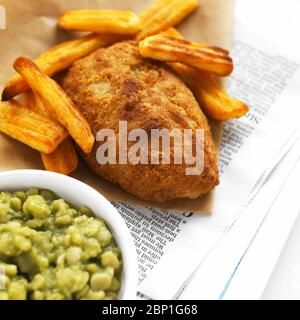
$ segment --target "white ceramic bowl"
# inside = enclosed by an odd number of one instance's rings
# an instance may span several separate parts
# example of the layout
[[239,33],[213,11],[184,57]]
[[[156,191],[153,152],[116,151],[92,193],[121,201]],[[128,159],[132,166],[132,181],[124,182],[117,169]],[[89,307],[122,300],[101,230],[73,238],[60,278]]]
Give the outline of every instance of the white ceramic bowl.
[[103,218],[107,223],[111,230],[116,241],[122,252],[124,266],[123,267],[123,276],[119,298],[125,300],[135,299],[137,290],[137,260],[135,247],[128,228],[122,217],[109,201],[94,189],[83,183],[75,179],[56,173],[38,170],[17,170],[13,171],[0,172],[0,191],[14,191],[23,190],[27,188],[34,187],[51,190],[59,196],[63,198],[73,205],[76,206],[86,205],[99,217]]

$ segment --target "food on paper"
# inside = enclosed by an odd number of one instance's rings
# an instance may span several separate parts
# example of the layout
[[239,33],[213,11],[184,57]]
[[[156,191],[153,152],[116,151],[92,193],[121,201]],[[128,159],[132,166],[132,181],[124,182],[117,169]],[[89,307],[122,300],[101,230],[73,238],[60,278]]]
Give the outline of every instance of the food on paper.
[[[80,38],[64,42],[45,52],[34,61],[21,57],[15,61],[14,66],[17,73],[6,83],[1,100],[10,101],[0,106],[5,111],[0,116],[0,130],[40,151],[43,163],[47,170],[67,174],[74,172],[79,164],[73,140],[80,147],[81,153],[93,171],[112,183],[118,184],[125,190],[145,200],[156,202],[185,198],[194,199],[209,192],[219,183],[219,177],[216,152],[207,119],[204,114],[216,120],[225,121],[245,115],[249,109],[243,102],[231,98],[218,83],[216,76],[228,76],[233,70],[233,63],[228,51],[212,45],[202,44],[185,40],[174,27],[199,6],[198,0],[156,0],[153,5],[141,12],[139,16],[130,11],[101,10],[75,10],[62,13],[58,19],[58,27],[71,31],[93,32]],[[170,162],[164,163],[165,155],[162,149],[162,141],[158,142],[160,148],[156,153],[156,162],[152,162],[151,138],[143,149],[150,149],[150,155],[140,154],[139,160],[129,161],[130,151],[125,156],[118,153],[121,149],[115,148],[115,162],[99,160],[99,149],[102,145],[101,129],[112,131],[127,140],[130,129],[142,129],[151,136],[153,128],[161,134],[165,130],[171,134],[171,144],[176,142],[171,132],[178,130],[183,136],[186,130],[192,130],[191,142],[186,146],[185,135],[181,141],[181,163],[173,146],[168,152]],[[186,162],[186,148],[192,152],[191,158],[196,160],[196,168],[191,168],[193,164]],[[11,99],[19,95],[24,101],[23,106]],[[67,75],[57,74],[55,82],[51,77],[64,69]],[[205,147],[201,156],[197,152],[200,145]],[[127,122],[127,129],[122,131],[120,124]],[[197,140],[200,128],[204,135]],[[129,140],[126,153],[134,141]],[[24,120],[25,126],[19,124]]]
[[137,40],[141,40],[147,37],[161,32],[180,23],[183,19],[187,17],[191,12],[197,8],[199,4],[197,0],[156,0],[153,5],[145,10],[140,14],[141,26],[141,30],[137,36]]
[[51,112],[53,112],[60,123],[67,129],[69,133],[84,152],[89,153],[92,149],[95,139],[92,133],[89,125],[85,119],[75,107],[73,103],[60,86],[53,80],[44,74],[42,72],[32,61],[26,58],[20,57],[15,61],[14,66],[17,72],[21,74],[26,81],[30,86],[34,93],[41,98],[46,108]]
[[[107,46],[119,40],[118,37],[111,35],[103,35],[91,34],[77,39],[61,43],[45,52],[36,59],[35,62],[44,73],[49,76],[52,76],[58,72],[67,68],[75,61],[87,55],[101,47]],[[9,100],[21,93],[29,89],[29,87],[25,80],[18,74],[15,74],[6,84],[2,96],[2,100]]]
[[111,164],[101,165],[97,163],[96,151],[101,142],[95,143],[93,153],[83,155],[93,171],[111,182],[119,184],[125,190],[143,199],[160,202],[178,198],[189,198],[194,199],[209,191],[219,183],[216,153],[207,121],[192,93],[184,84],[167,66],[142,59],[138,51],[138,42],[130,41],[116,44],[108,48],[99,50],[89,56],[74,63],[63,82],[63,87],[74,103],[90,124],[94,134],[103,128],[111,129],[118,133],[119,120],[128,122],[128,128],[140,128],[149,132],[153,129],[191,129],[202,128],[204,132],[204,153],[205,159],[203,173],[195,176],[189,176],[185,174],[186,165],[172,163],[168,165],[160,164]]
[[[241,101],[232,98],[228,94],[214,77],[214,76],[206,72],[194,69],[179,63],[169,63],[170,67],[183,79],[192,90],[202,109],[205,113],[207,115],[214,119],[222,121],[227,121],[234,118],[239,118],[245,115],[249,110],[248,106]],[[183,37],[175,28],[170,28],[162,34],[179,38]]]
[[37,113],[30,110],[16,101],[12,100],[8,102],[0,102],[0,131],[13,138],[43,153],[52,153],[58,146],[68,135],[68,134],[64,127],[57,123]]
[[70,175],[72,173],[77,169],[78,163],[78,157],[74,146],[72,141],[70,137],[62,142],[57,148],[57,149],[50,154],[41,153],[42,162],[44,166],[47,171],[51,171],[66,175]]
[[178,63],[172,63],[171,66],[184,80],[192,90],[202,109],[207,115],[214,119],[222,121],[227,121],[234,118],[239,118],[245,115],[249,110],[248,106],[244,103],[229,96],[226,92],[214,77],[208,73],[196,70]]
[[135,35],[140,29],[140,20],[137,15],[130,11],[102,10],[77,10],[66,12],[59,17],[58,23],[59,27],[67,30],[88,31],[99,33],[110,34]]
[[179,62],[198,69],[209,72],[216,75],[223,76],[227,76],[233,72],[233,64],[232,59],[227,55],[230,54],[226,50],[216,47],[209,46],[189,41],[175,37],[163,35],[162,34],[149,37],[140,42],[139,49],[140,54],[145,58],[150,58],[166,62]]
[[[51,171],[66,175],[70,175],[71,173],[75,171],[78,165],[78,158],[77,153],[71,138],[68,137],[58,146],[56,150],[49,154],[41,153],[41,156],[44,167],[47,171]],[[31,110],[44,116],[56,122],[58,122],[53,114],[49,112],[47,108],[45,108],[44,104],[41,99],[37,96],[30,90],[27,90],[23,95],[24,104]]]
[[45,106],[45,105],[39,96],[35,95],[32,90],[28,90],[22,94],[22,97],[24,101],[24,105],[31,110],[42,115],[43,116],[48,118],[56,122],[58,122],[54,113],[51,113]]
[[160,33],[160,35],[165,36],[173,37],[181,39],[183,39],[183,37],[179,31],[172,27]]

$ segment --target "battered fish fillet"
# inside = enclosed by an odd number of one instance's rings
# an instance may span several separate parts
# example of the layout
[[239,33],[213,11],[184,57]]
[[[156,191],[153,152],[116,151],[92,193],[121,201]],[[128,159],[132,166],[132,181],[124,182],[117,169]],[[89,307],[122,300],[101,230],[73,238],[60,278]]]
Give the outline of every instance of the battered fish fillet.
[[[96,152],[101,143],[96,143],[92,153],[83,155],[90,168],[96,173],[112,183],[118,184],[125,190],[145,200],[160,202],[181,198],[187,198],[194,199],[208,192],[216,186],[219,182],[216,152],[207,120],[191,92],[177,76],[164,64],[141,58],[138,52],[137,42],[131,41],[125,41],[104,49],[99,50],[89,56],[74,63],[62,83],[65,90],[91,125],[92,130],[95,136],[100,129],[113,129],[116,133],[118,142],[119,120],[128,121],[128,130],[135,128],[141,128],[150,133],[151,129],[193,129],[200,128],[204,129],[204,141],[205,154],[204,171],[198,176],[187,176],[185,170],[186,164],[155,165],[151,164],[114,164],[98,165],[96,158]],[[171,159],[174,153],[171,149]]]

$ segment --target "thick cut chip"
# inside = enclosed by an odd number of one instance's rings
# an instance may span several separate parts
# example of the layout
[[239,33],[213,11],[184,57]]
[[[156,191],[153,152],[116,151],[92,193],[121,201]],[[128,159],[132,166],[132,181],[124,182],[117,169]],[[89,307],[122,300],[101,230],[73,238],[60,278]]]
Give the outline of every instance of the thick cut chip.
[[[243,117],[249,110],[248,106],[242,102],[231,97],[228,94],[222,87],[214,76],[202,71],[196,70],[179,63],[169,63],[169,65],[187,84],[190,87],[204,112],[209,116],[217,120],[226,121],[235,118]],[[174,28],[170,28],[161,34],[179,38],[183,38],[181,34]]]
[[183,37],[179,31],[172,27],[164,31],[159,34],[165,36],[173,37],[181,39],[183,39]]
[[64,127],[57,123],[37,113],[30,110],[16,101],[12,100],[8,102],[0,102],[0,131],[17,140],[43,153],[52,153],[58,146],[68,135],[68,134]]
[[74,146],[72,141],[70,137],[61,143],[55,151],[50,154],[41,153],[42,162],[46,170],[56,172],[61,174],[68,175],[75,171],[78,165],[78,157]]
[[[107,46],[119,40],[118,37],[111,35],[99,35],[93,34],[82,37],[78,39],[64,42],[52,48],[41,55],[34,61],[46,75],[51,76],[62,70],[66,69],[75,61],[83,57],[88,55],[99,48]],[[2,100],[6,101],[11,99],[17,95],[29,89],[28,85],[22,77],[18,74],[16,74],[6,83],[2,96]]]
[[137,39],[140,40],[152,35],[157,34],[165,30],[178,24],[194,10],[198,7],[199,4],[197,0],[157,0],[153,5],[140,14],[141,26],[141,30],[137,36]]
[[45,106],[43,102],[40,97],[34,94],[32,90],[27,90],[29,91],[24,92],[22,96],[24,101],[24,105],[29,108],[29,109],[46,117],[56,122],[59,122],[56,118],[54,113],[49,111]]
[[139,43],[139,48],[140,54],[145,58],[150,58],[167,62],[179,62],[189,66],[221,76],[228,76],[233,70],[233,64],[232,60],[229,56],[229,51],[219,48],[188,41],[174,37],[162,35],[156,35],[147,38]]
[[[78,165],[78,157],[74,146],[71,138],[68,137],[60,144],[56,150],[49,154],[41,153],[42,161],[46,170],[68,175],[75,171]],[[30,90],[27,90],[23,95],[24,105],[31,110],[44,116],[56,122],[58,122],[54,114],[49,112],[47,108],[44,105],[43,101]]]
[[30,60],[26,58],[20,57],[15,61],[14,66],[15,70],[20,73],[32,89],[35,94],[39,96],[45,106],[49,111],[54,113],[57,120],[67,129],[69,133],[85,153],[90,153],[93,147],[95,139],[92,133],[89,125],[85,119],[74,105],[72,101],[55,81],[48,77]]
[[178,63],[169,64],[187,84],[191,88],[201,107],[206,114],[212,118],[217,120],[226,121],[235,118],[239,118],[245,115],[249,110],[248,106],[242,102],[229,96],[215,78],[211,75],[205,72],[199,71]]
[[58,24],[61,28],[68,30],[86,31],[90,31],[99,33],[110,34],[114,34],[133,35],[137,33],[140,29],[140,20],[137,15],[130,11],[101,10],[76,10],[66,12],[60,16]]

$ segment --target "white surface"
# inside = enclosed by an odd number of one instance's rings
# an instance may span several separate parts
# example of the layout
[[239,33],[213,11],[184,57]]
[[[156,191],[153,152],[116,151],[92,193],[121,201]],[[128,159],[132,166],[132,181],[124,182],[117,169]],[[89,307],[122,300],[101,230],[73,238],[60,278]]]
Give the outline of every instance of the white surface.
[[[289,158],[299,159],[300,151],[299,147],[300,143],[298,143],[298,147],[293,149],[288,157],[281,163],[265,186],[261,192],[265,199],[269,199],[268,188],[270,193],[274,189],[281,172],[289,168],[294,167],[283,186],[278,196],[267,213],[235,271],[234,276],[231,281],[224,296],[224,299],[256,299],[260,298],[270,278],[271,273],[278,260],[298,215],[300,204],[298,201],[294,201],[295,197],[295,192],[300,189],[300,181],[298,178],[300,175],[300,163],[298,159],[296,166],[291,165]],[[281,181],[280,185],[284,184]]]
[[[292,231],[284,249],[281,255],[277,265],[274,270],[262,296],[262,299],[268,300],[279,299],[293,299],[300,300],[300,215]],[[294,190],[294,199],[299,199],[299,193],[300,187],[298,190]],[[282,212],[283,216],[286,212]]]
[[274,49],[282,54],[295,61],[299,61],[300,59],[299,53],[300,47],[299,37],[300,23],[300,0],[236,0],[237,4],[236,11],[236,17],[250,27],[253,32],[267,36],[268,40],[274,45]]
[[87,185],[79,181],[69,177],[55,173],[37,170],[14,170],[0,173],[0,190],[20,190],[34,187],[52,190],[59,196],[76,206],[86,205],[99,217],[103,218],[107,223],[111,229],[116,241],[121,249],[123,257],[124,266],[122,286],[120,294],[120,299],[135,299],[137,290],[137,274],[136,253],[135,248],[128,229],[124,221],[121,216],[111,203],[95,190]]
[[[255,194],[256,198],[252,205],[247,202],[243,210],[239,210],[230,227],[224,230],[223,237],[212,249],[201,263],[191,282],[181,294],[180,299],[244,299],[248,297],[255,299],[260,298],[263,290],[293,225],[296,219],[298,208],[292,210],[283,223],[281,215],[276,215],[275,223],[266,224],[268,232],[263,234],[263,238],[250,258],[246,256],[250,250],[270,212],[270,209],[282,188],[298,157],[298,151],[294,155],[290,153],[288,162],[280,164],[278,169],[271,176],[264,189]],[[299,46],[292,31],[297,21],[293,18],[300,7],[297,2],[291,0],[285,1],[270,0],[259,1],[255,0],[251,1],[239,0],[237,10],[237,19],[235,39],[243,41],[248,45],[249,54],[244,57],[245,61],[254,51],[258,56],[265,55],[273,58],[269,68],[276,68],[275,59],[290,59],[298,61],[295,57]],[[294,120],[286,115],[298,113],[300,103],[300,97],[299,93],[300,75],[299,70],[296,77],[294,76],[270,110],[266,120],[272,121],[276,106],[281,113],[280,120],[286,119],[289,130]],[[262,153],[258,147],[261,142],[275,143],[279,142],[272,131],[264,121],[260,124],[268,133],[272,133],[273,137],[269,139],[262,135],[259,141],[251,141],[254,145],[253,151],[249,147],[249,143],[239,155],[239,165],[232,168],[238,168],[241,161],[241,153],[246,150],[246,158],[243,162],[248,166],[250,170],[244,169],[243,173],[253,174],[252,157],[262,156],[263,152],[269,151],[268,144]],[[263,78],[263,71],[255,58],[251,63],[254,72]],[[277,133],[284,135],[286,129],[281,129],[277,125]],[[225,213],[224,195],[223,191],[221,202]],[[267,178],[272,171],[274,164],[267,170]],[[228,167],[223,178],[229,173],[232,166]],[[267,259],[261,261],[261,265],[258,258],[262,256]],[[300,206],[300,201],[295,201],[293,205]],[[234,192],[235,197],[239,198],[238,192]],[[285,69],[276,76],[282,76]],[[255,94],[259,95],[259,90],[254,90]],[[218,203],[218,199],[216,195],[216,208]],[[245,271],[240,272],[241,265]],[[231,183],[235,180],[231,175]],[[265,245],[264,251],[259,249]],[[266,250],[270,254],[268,259]],[[272,164],[268,158],[267,163]],[[267,227],[273,224],[273,228]],[[284,24],[284,28],[279,27]],[[273,242],[268,241],[272,238]],[[260,105],[256,103],[256,107]],[[257,272],[253,272],[255,268]]]
[[[299,62],[300,52],[300,42],[298,41],[300,26],[300,0],[237,0],[237,17],[248,25],[254,31],[267,35],[269,40],[275,44],[277,49],[279,48],[282,53]],[[263,294],[261,299],[300,299],[300,217],[299,217],[288,240]],[[291,204],[294,208],[298,202],[300,207],[300,189],[297,188],[291,191],[290,198]],[[286,213],[287,215],[289,209],[282,213],[283,218]],[[300,106],[294,106],[299,108]]]
[[[199,269],[192,282],[182,296],[185,299],[195,298],[206,299],[254,299],[260,297],[287,237],[295,221],[299,207],[297,207],[296,212],[292,211],[290,213],[282,223],[281,209],[285,199],[281,202],[281,206],[277,207],[277,211],[271,210],[274,202],[274,198],[281,194],[281,190],[299,157],[300,151],[300,140],[297,145],[283,160],[269,177],[267,181],[264,185],[255,199],[241,215],[236,223],[224,237],[218,246],[202,264]],[[276,216],[272,220],[268,219],[271,215]],[[260,231],[265,228],[264,232]],[[296,173],[300,173],[299,169]],[[291,190],[287,190],[287,194]]]

